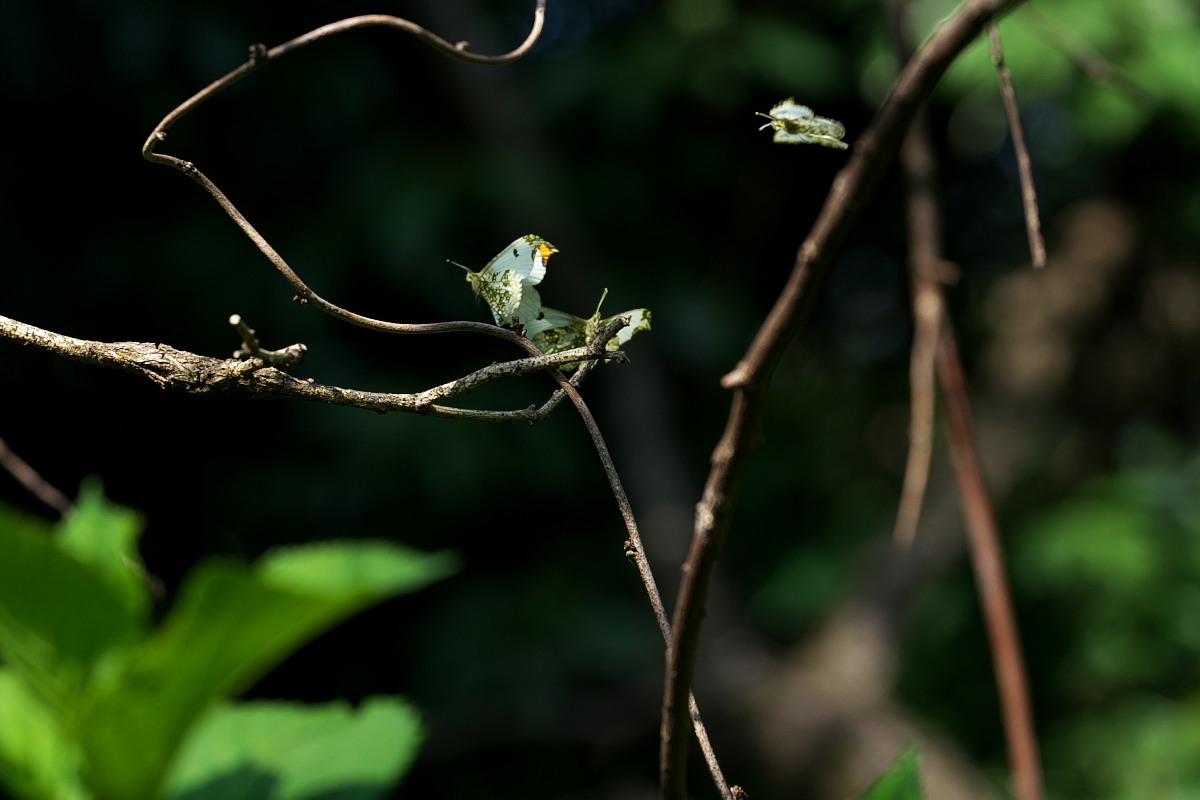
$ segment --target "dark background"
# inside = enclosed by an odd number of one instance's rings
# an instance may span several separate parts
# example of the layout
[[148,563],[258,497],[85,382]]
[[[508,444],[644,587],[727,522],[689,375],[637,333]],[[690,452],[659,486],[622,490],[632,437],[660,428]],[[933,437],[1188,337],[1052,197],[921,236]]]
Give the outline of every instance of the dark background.
[[[758,329],[846,153],[822,148],[773,146],[754,114],[791,95],[860,135],[894,75],[880,3],[550,0],[547,31],[529,58],[505,68],[462,65],[395,31],[367,30],[331,39],[270,65],[182,120],[159,151],[197,162],[319,294],[366,316],[409,322],[488,318],[447,258],[479,268],[513,237],[537,232],[560,248],[540,289],[545,303],[586,316],[607,286],[606,314],[647,306],[655,326],[626,347],[632,363],[600,369],[584,387],[620,469],[669,603],[729,396],[718,384]],[[993,68],[983,48],[969,50],[935,95],[929,111],[941,169],[946,254],[963,272],[950,296],[973,391],[985,460],[1005,533],[1052,798],[1184,797],[1200,788],[1195,692],[1200,631],[1199,383],[1200,61],[1195,8],[1184,0],[1114,4],[1050,0],[1018,11],[1001,25],[1035,165],[1051,260],[1045,272],[1030,271],[1016,173]],[[636,575],[621,553],[624,529],[587,436],[569,407],[536,426],[459,422],[306,404],[165,393],[146,381],[0,343],[0,436],[56,486],[73,496],[84,476],[99,475],[112,499],[145,512],[144,558],[170,592],[198,560],[215,553],[254,557],[275,544],[379,536],[463,557],[458,576],[375,609],[304,648],[251,693],[314,700],[402,692],[422,707],[431,735],[400,795],[473,798],[654,796],[662,646]],[[782,363],[710,605],[697,693],[728,776],[758,797],[836,797],[860,790],[911,740],[953,778],[1002,787],[1005,758],[992,677],[943,448],[938,450],[917,554],[900,558],[887,547],[904,466],[910,341],[902,195],[893,169],[844,247],[817,314]],[[0,314],[83,339],[152,341],[222,357],[239,345],[226,319],[241,313],[269,346],[309,345],[299,376],[371,391],[419,391],[515,353],[501,341],[463,334],[398,338],[351,327],[291,302],[292,290],[202,190],[176,171],[141,160],[141,142],[178,102],[243,61],[250,43],[277,44],[339,17],[387,10],[490,54],[513,48],[527,33],[532,2],[424,0],[388,6],[308,2],[277,9],[219,2],[9,3],[0,30],[0,79],[5,109]],[[475,407],[514,409],[543,401],[552,384],[537,375],[492,386],[463,401]],[[911,24],[924,35],[951,5],[918,3]],[[42,512],[14,481],[0,479],[0,501]],[[697,765],[695,795],[711,796]],[[1120,71],[1099,82],[1084,67]]]

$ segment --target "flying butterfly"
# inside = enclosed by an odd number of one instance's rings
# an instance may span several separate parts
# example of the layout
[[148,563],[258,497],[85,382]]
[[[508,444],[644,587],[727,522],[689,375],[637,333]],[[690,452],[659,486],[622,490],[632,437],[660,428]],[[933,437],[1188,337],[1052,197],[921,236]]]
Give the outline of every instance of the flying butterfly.
[[845,135],[845,128],[840,122],[827,118],[815,116],[810,108],[796,103],[792,97],[776,104],[769,113],[756,112],[756,115],[768,118],[769,122],[761,126],[759,131],[769,127],[775,129],[773,140],[776,143],[799,144],[814,144],[837,149],[848,149],[848,145],[841,140]]
[[[636,309],[602,319],[599,310],[608,292],[606,288],[593,315],[586,319],[558,310],[542,306],[540,315],[526,326],[526,334],[543,353],[550,354],[584,346],[594,338],[599,328],[606,326],[619,316],[629,317],[630,324],[622,328],[607,343],[607,350],[617,350],[632,338],[637,332],[651,329],[651,313],[646,309]],[[564,371],[570,371],[579,366],[579,361],[561,366]]]
[[477,272],[457,263],[467,271],[466,279],[477,297],[482,296],[490,308],[497,325],[508,326],[516,322],[527,323],[537,317],[541,309],[541,298],[534,286],[542,281],[546,273],[548,258],[559,250],[540,236],[530,234],[515,240]]

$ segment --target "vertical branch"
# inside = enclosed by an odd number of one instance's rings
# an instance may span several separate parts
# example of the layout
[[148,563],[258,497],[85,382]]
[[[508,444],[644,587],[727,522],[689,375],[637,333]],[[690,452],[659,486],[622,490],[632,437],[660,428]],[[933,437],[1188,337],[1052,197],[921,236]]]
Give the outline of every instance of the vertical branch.
[[1028,238],[1033,268],[1040,269],[1046,265],[1046,251],[1041,229],[1040,217],[1031,160],[1020,120],[1015,91],[1010,72],[1004,61],[998,25],[993,20],[988,23],[992,61],[996,64],[1004,105],[1017,160]]
[[915,122],[901,149],[900,157],[905,174],[907,189],[906,206],[909,240],[909,267],[913,310],[914,332],[910,362],[911,416],[909,431],[909,450],[894,534],[895,543],[909,547],[914,539],[926,489],[932,456],[935,413],[935,367],[937,344],[942,331],[946,300],[940,284],[951,267],[942,260],[940,253],[940,219],[933,187],[935,176],[935,163],[923,113]]
[[[1042,778],[1025,671],[996,522],[973,443],[972,416],[953,328],[945,319],[946,302],[943,287],[949,266],[942,258],[940,215],[935,192],[936,158],[922,114],[909,131],[899,155],[905,175],[910,267],[914,307],[913,378],[913,431],[908,469],[896,533],[912,531],[900,526],[917,523],[915,517],[906,520],[906,503],[915,503],[919,512],[921,496],[909,496],[913,468],[922,468],[921,495],[930,452],[933,415],[933,375],[935,366],[947,404],[951,449],[963,507],[973,567],[996,672],[1009,757],[1012,783],[1018,800],[1041,800]],[[889,3],[896,51],[904,53],[908,44],[898,3]],[[930,442],[918,441],[917,430],[930,437]]]
[[881,110],[856,144],[851,158],[835,179],[822,210],[800,249],[788,280],[742,360],[721,382],[734,393],[725,431],[714,450],[711,469],[696,513],[694,530],[674,612],[671,643],[667,655],[660,743],[660,781],[663,798],[670,800],[686,799],[687,733],[690,727],[688,704],[709,581],[728,532],[734,501],[752,448],[758,438],[766,389],[784,351],[811,313],[820,286],[832,267],[832,255],[858,216],[917,111],[955,57],[982,31],[986,21],[1018,4],[1020,0],[970,0],[958,14],[939,27],[901,72]]
[[[627,530],[626,552],[635,563],[666,645],[670,647],[671,635],[670,623],[644,548],[635,516],[604,438],[595,419],[574,382],[567,380],[560,370],[547,371],[574,404],[595,447]],[[733,793],[725,778],[703,721],[695,697],[689,694],[688,706],[693,728],[715,785],[723,800],[733,800]],[[522,339],[520,344],[531,353],[541,352],[528,340]],[[589,362],[580,367],[579,379],[595,366],[597,362]],[[616,325],[611,324],[600,332],[601,339]]]
[[1041,768],[1025,669],[995,516],[985,485],[973,442],[973,421],[961,363],[953,336],[942,335],[938,351],[938,373],[946,402],[951,449],[962,502],[973,565],[998,683],[1014,792],[1018,800],[1041,800],[1043,794]]

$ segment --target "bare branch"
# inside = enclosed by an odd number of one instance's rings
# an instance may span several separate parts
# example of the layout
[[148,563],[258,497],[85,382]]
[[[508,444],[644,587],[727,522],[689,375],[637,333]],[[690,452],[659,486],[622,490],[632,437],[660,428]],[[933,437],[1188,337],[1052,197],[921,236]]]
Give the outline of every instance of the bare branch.
[[234,358],[244,359],[253,357],[260,359],[271,366],[280,367],[296,366],[302,363],[307,352],[307,347],[303,344],[298,343],[279,350],[268,350],[262,349],[253,329],[252,330],[238,314],[231,316],[229,321],[242,338],[243,347],[233,353]]
[[518,343],[516,334],[502,328],[477,322],[456,322],[425,324],[409,324],[377,320],[351,312],[323,298],[305,284],[283,258],[250,223],[222,191],[191,162],[174,156],[156,152],[157,146],[165,140],[172,126],[202,103],[268,63],[312,43],[336,34],[367,27],[380,26],[397,28],[416,37],[444,53],[460,59],[483,64],[504,64],[518,59],[527,53],[540,36],[544,23],[546,0],[537,0],[533,24],[524,43],[509,53],[498,56],[487,56],[470,53],[465,42],[451,44],[410,21],[387,15],[367,15],[345,19],[319,28],[269,50],[262,44],[251,45],[247,62],[212,83],[182,103],[160,121],[144,143],[142,153],[147,160],[176,168],[200,184],[218,203],[239,227],[295,288],[298,299],[346,322],[386,333],[423,334],[469,331],[491,335]]
[[[143,342],[101,342],[77,339],[0,316],[0,336],[79,362],[116,369],[145,377],[163,388],[198,394],[221,392],[244,395],[253,398],[289,398],[383,412],[407,412],[447,418],[486,421],[534,422],[544,418],[562,399],[552,397],[542,408],[507,411],[473,410],[438,405],[432,401],[457,396],[497,378],[521,375],[553,368],[572,361],[621,358],[623,354],[604,350],[606,340],[622,327],[623,319],[613,321],[588,346],[543,356],[527,339],[514,336],[538,354],[533,357],[490,365],[443,387],[437,387],[429,393],[381,393],[330,386],[296,378],[256,357],[219,359],[179,350],[167,345]],[[581,367],[577,381],[587,374]]]
[[937,368],[946,404],[951,447],[970,547],[977,588],[983,610],[1004,717],[1006,740],[1011,763],[1013,790],[1018,800],[1042,800],[1043,778],[1021,645],[1014,614],[998,526],[974,446],[974,424],[960,358],[953,335],[943,335],[939,341]]
[[[603,436],[590,410],[572,382],[567,382],[561,372],[556,370],[551,372],[563,391],[571,398],[593,442],[625,525],[628,538],[624,544],[625,554],[635,563],[668,650],[671,642],[671,629],[662,599],[647,557],[633,510]],[[688,698],[689,719],[702,750],[714,782],[724,800],[731,800],[732,795],[718,762],[695,697],[689,693]],[[628,317],[619,317],[600,329],[592,344],[601,346],[621,328],[629,323]],[[595,362],[582,366],[581,371]]]
[[0,467],[8,472],[42,502],[57,512],[63,517],[69,516],[73,510],[73,505],[69,498],[48,482],[35,470],[12,450],[3,439],[0,439]]
[[1019,4],[1020,0],[971,0],[960,12],[937,29],[902,71],[879,113],[855,145],[850,161],[836,177],[819,216],[799,250],[794,268],[778,299],[742,360],[721,382],[735,391],[726,428],[712,455],[712,467],[696,513],[693,536],[674,612],[671,645],[668,650],[660,743],[660,774],[663,796],[669,800],[686,799],[687,728],[690,724],[687,699],[690,693],[708,584],[728,532],[734,498],[761,424],[763,400],[768,383],[784,351],[811,312],[818,289],[832,267],[832,254],[845,236],[897,148],[917,110],[955,58],[982,30],[987,21]]
[[[951,446],[964,509],[971,557],[977,576],[977,587],[992,648],[1011,766],[1012,784],[1019,800],[1040,800],[1042,793],[1041,769],[1015,616],[1009,596],[999,535],[974,448],[970,406],[952,324],[945,320],[946,301],[943,285],[951,281],[950,267],[941,256],[940,215],[934,189],[936,166],[935,155],[922,114],[910,130],[899,153],[906,180],[910,270],[914,312],[914,337],[912,355],[912,419],[909,459],[896,527],[897,542],[911,543],[919,514],[932,450],[935,372],[939,377],[949,411]],[[907,47],[898,8],[891,4],[897,51],[903,52]]]
[[996,65],[1002,96],[1016,155],[1032,264],[1035,269],[1042,269],[1046,263],[1046,250],[1042,233],[1031,160],[1020,119],[1011,73],[1004,61],[999,29],[993,19],[988,24],[992,60]]
[[536,0],[534,19],[526,40],[514,50],[498,56],[481,55],[470,52],[466,41],[452,44],[410,21],[389,15],[363,15],[345,19],[323,26],[268,50],[263,44],[255,44],[250,47],[247,62],[213,82],[178,106],[161,121],[147,139],[143,147],[143,156],[149,160],[178,166],[179,159],[153,152],[158,143],[164,140],[171,127],[194,108],[270,62],[320,40],[337,34],[368,27],[392,27],[414,36],[446,55],[473,63],[499,65],[513,62],[524,56],[538,40],[544,27],[546,0]]
[[[908,455],[893,537],[899,547],[909,547],[914,541],[927,485],[932,455],[936,404],[935,365],[937,343],[945,313],[945,304],[942,285],[957,279],[957,268],[942,259],[940,215],[935,192],[936,172],[935,155],[928,135],[926,115],[922,106],[899,150],[906,188],[905,210],[908,224],[908,260],[912,299],[914,332],[910,360],[910,382],[911,406]],[[886,0],[885,5],[893,46],[900,63],[912,56],[913,43],[907,24],[907,4],[902,0]]]
[[923,113],[914,123],[902,147],[900,156],[906,179],[909,244],[909,268],[912,298],[914,332],[910,361],[911,418],[909,429],[909,451],[893,538],[899,546],[909,547],[914,540],[922,506],[932,457],[935,414],[935,366],[937,343],[942,331],[945,314],[945,301],[942,285],[950,280],[956,269],[941,257],[940,217],[933,188],[935,165]]

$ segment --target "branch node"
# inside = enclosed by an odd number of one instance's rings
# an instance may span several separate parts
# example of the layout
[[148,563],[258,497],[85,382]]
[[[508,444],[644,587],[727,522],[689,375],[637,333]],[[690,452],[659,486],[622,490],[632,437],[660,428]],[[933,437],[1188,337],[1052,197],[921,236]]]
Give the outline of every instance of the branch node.
[[736,389],[743,388],[749,384],[751,379],[751,369],[743,360],[731,371],[721,378],[720,385],[726,389]]
[[249,63],[256,66],[267,59],[268,51],[264,43],[255,43],[250,45],[249,50]]
[[262,364],[253,368],[254,370],[266,365],[277,367],[295,366],[303,362],[308,348],[302,343],[295,343],[279,350],[266,350],[261,348],[260,342],[254,332],[237,313],[229,317],[229,322],[237,331],[242,338],[243,346],[233,353],[232,357],[243,361],[260,360]]

